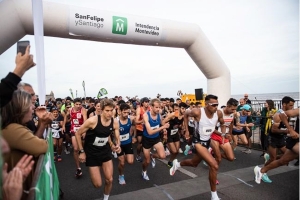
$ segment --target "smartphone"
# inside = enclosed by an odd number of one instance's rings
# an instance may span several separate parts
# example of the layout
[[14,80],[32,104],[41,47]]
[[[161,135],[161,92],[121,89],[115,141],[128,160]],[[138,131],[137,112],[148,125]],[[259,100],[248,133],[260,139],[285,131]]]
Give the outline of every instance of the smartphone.
[[18,41],[17,44],[17,55],[20,51],[22,55],[24,55],[26,51],[27,46],[31,44],[30,43],[29,41]]

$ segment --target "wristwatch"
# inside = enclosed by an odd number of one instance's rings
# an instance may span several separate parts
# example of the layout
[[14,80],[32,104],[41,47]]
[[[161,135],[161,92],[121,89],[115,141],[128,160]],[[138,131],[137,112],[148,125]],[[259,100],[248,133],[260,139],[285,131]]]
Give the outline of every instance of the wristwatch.
[[82,149],[78,151],[78,154],[85,153],[84,149]]
[[226,137],[224,136],[227,134],[223,133],[221,135],[222,137]]

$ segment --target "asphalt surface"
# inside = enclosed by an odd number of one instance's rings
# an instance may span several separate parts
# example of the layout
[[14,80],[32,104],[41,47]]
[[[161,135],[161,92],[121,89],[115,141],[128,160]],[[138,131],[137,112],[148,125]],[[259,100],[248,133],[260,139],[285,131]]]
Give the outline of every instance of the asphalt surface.
[[[156,160],[156,167],[153,169],[150,164],[148,168],[149,181],[144,181],[141,176],[142,167],[140,162],[136,162],[132,165],[125,165],[125,175],[126,185],[119,185],[117,168],[118,160],[113,158],[114,167],[113,184],[113,188],[109,199],[112,200],[169,200],[182,199],[186,200],[205,199],[211,199],[211,194],[208,179],[208,167],[200,163],[196,168],[188,167],[184,167],[181,171],[177,171],[174,176],[169,176],[169,169],[166,164],[168,157],[164,160]],[[246,154],[241,151],[242,147],[238,147],[235,152],[236,160],[232,162],[224,160],[223,159],[219,168],[218,179],[220,183],[217,187],[218,196],[223,200],[254,200],[258,199],[265,200],[299,200],[299,167],[294,166],[295,161],[290,162],[289,166],[283,166],[268,172],[269,178],[274,182],[268,183],[263,182],[259,185],[255,183],[253,170],[256,165],[263,165],[264,159],[260,157],[262,152],[257,150],[252,150],[252,154]],[[93,187],[87,168],[82,164],[83,175],[80,179],[75,178],[75,172],[76,168],[72,153],[68,155],[63,153],[62,158],[62,162],[56,163],[56,167],[60,182],[60,187],[64,193],[63,199],[68,200],[99,200],[103,198],[103,186],[97,189]],[[192,155],[185,156],[181,153],[178,157],[179,161],[192,157]],[[101,180],[104,182],[103,175]]]

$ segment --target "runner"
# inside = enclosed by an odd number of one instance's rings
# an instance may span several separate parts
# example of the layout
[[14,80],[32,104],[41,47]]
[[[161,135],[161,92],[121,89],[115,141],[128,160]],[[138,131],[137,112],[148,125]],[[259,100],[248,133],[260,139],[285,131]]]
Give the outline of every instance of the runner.
[[225,133],[225,126],[223,126],[224,122],[222,112],[219,110],[217,110],[218,105],[218,97],[214,95],[207,95],[205,98],[205,108],[195,108],[190,111],[186,111],[184,117],[185,130],[186,130],[185,136],[188,138],[189,137],[188,124],[189,117],[194,117],[194,121],[195,129],[193,138],[193,142],[196,153],[192,159],[187,159],[178,163],[177,159],[173,160],[173,165],[170,169],[170,175],[173,176],[178,168],[182,166],[190,166],[195,167],[203,160],[208,164],[209,168],[209,179],[211,191],[211,200],[218,200],[219,198],[217,194],[216,187],[216,182],[218,167],[218,163],[207,150],[209,148],[211,135],[214,131],[218,121],[222,129],[222,136],[224,141]]
[[[163,145],[161,141],[160,140],[160,132],[163,131],[163,134],[167,134],[167,133],[166,129],[169,128],[169,123],[166,123],[160,127],[159,127],[162,122],[162,118],[160,114],[159,115],[160,109],[160,103],[159,99],[154,98],[156,99],[152,99],[150,103],[151,109],[143,115],[144,127],[142,142],[144,156],[145,158],[142,165],[142,176],[144,180],[149,180],[149,178],[147,174],[147,168],[150,163],[150,158],[151,160],[152,168],[154,168],[156,164],[155,159],[156,158],[164,159],[165,157],[165,153]],[[151,155],[150,151],[152,147],[156,149],[156,153]]]
[[[99,188],[102,186],[102,182],[100,170],[102,168],[105,179],[104,194],[104,200],[108,200],[112,187],[113,176],[112,149],[117,152],[120,153],[121,148],[120,147],[119,123],[117,119],[114,120],[113,116],[114,102],[110,99],[103,99],[100,104],[101,110],[101,115],[98,115],[88,118],[75,134],[78,145],[79,151],[79,162],[86,162],[86,165],[89,169],[90,176],[94,187]],[[114,131],[115,140],[115,144],[110,140],[110,136]],[[83,150],[82,140],[81,138],[86,134],[85,141]]]
[[[223,158],[229,161],[233,161],[234,159],[234,154],[232,148],[230,144],[229,139],[231,139],[233,123],[234,115],[234,111],[235,113],[238,103],[237,99],[231,98],[227,101],[227,106],[219,111],[223,112],[222,113],[224,121],[224,124],[226,127],[225,137],[222,137],[222,133],[220,125],[220,123],[217,124],[218,130],[211,134],[211,141],[210,145],[213,151],[213,154],[219,166],[222,158]],[[219,181],[217,179],[216,184],[219,184]],[[220,150],[222,150],[222,154],[221,152]]]
[[143,114],[148,111],[150,110],[149,103],[149,99],[146,97],[145,97],[141,99],[140,102],[141,105],[137,107],[136,112],[136,121],[137,139],[137,152],[136,159],[138,162],[142,162],[143,161],[141,156],[140,155],[140,154],[142,150],[142,139],[144,126],[143,125]]
[[121,152],[118,154],[119,166],[118,164],[119,178],[119,184],[123,185],[126,184],[124,174],[125,160],[126,160],[128,164],[133,164],[134,160],[134,156],[132,144],[136,142],[135,117],[129,116],[130,108],[129,104],[123,103],[119,105],[120,113],[120,114],[118,118],[120,129]]
[[[289,136],[286,140],[286,148],[287,148],[285,152],[281,158],[277,160],[275,160],[268,165],[261,168],[257,166],[254,168],[255,180],[256,183],[259,184],[261,183],[261,180],[265,174],[266,173],[270,170],[278,167],[286,165],[291,161],[299,157],[299,108],[291,110],[285,111],[283,111],[280,115],[280,119],[287,128]],[[294,126],[291,126],[288,121],[288,117],[297,117],[296,121]]]
[[[87,117],[86,109],[82,107],[81,100],[80,98],[76,98],[75,100],[74,98],[74,107],[71,108],[67,111],[70,113],[71,125],[71,138],[73,149],[73,154],[75,162],[76,168],[75,177],[78,178],[81,176],[82,176],[82,171],[79,162],[78,157],[79,153],[78,155],[79,148],[78,150],[78,144],[75,137],[75,134],[77,131],[85,121],[86,121]],[[65,115],[63,129],[62,129],[64,133],[66,131],[67,115]]]
[[169,121],[170,126],[167,130],[167,146],[171,154],[168,162],[168,166],[172,168],[172,163],[173,161],[176,157],[179,152],[180,144],[180,132],[183,126],[183,118],[186,108],[186,104],[181,102],[178,106],[178,104],[173,104],[172,106],[173,112],[167,115],[167,117],[163,120],[162,124],[164,124]]

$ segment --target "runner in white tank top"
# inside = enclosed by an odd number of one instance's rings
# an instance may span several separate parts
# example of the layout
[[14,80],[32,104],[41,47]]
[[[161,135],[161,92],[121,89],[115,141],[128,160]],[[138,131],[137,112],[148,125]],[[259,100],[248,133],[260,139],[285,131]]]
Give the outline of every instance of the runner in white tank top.
[[183,161],[178,162],[176,158],[173,162],[173,166],[170,170],[170,175],[174,175],[175,171],[182,166],[189,166],[196,167],[203,159],[209,166],[209,179],[212,197],[210,198],[213,200],[219,200],[216,190],[216,183],[218,164],[211,154],[207,150],[210,144],[210,139],[211,135],[215,130],[218,121],[220,122],[222,131],[223,138],[225,134],[225,128],[224,124],[223,115],[221,111],[217,110],[218,104],[218,97],[213,95],[207,95],[205,98],[205,107],[200,109],[199,108],[195,108],[190,111],[186,111],[184,117],[185,130],[186,130],[185,136],[189,138],[188,125],[188,121],[189,117],[194,117],[194,121],[195,129],[193,136],[193,141],[196,152],[196,154],[194,154],[192,159],[187,159]]

